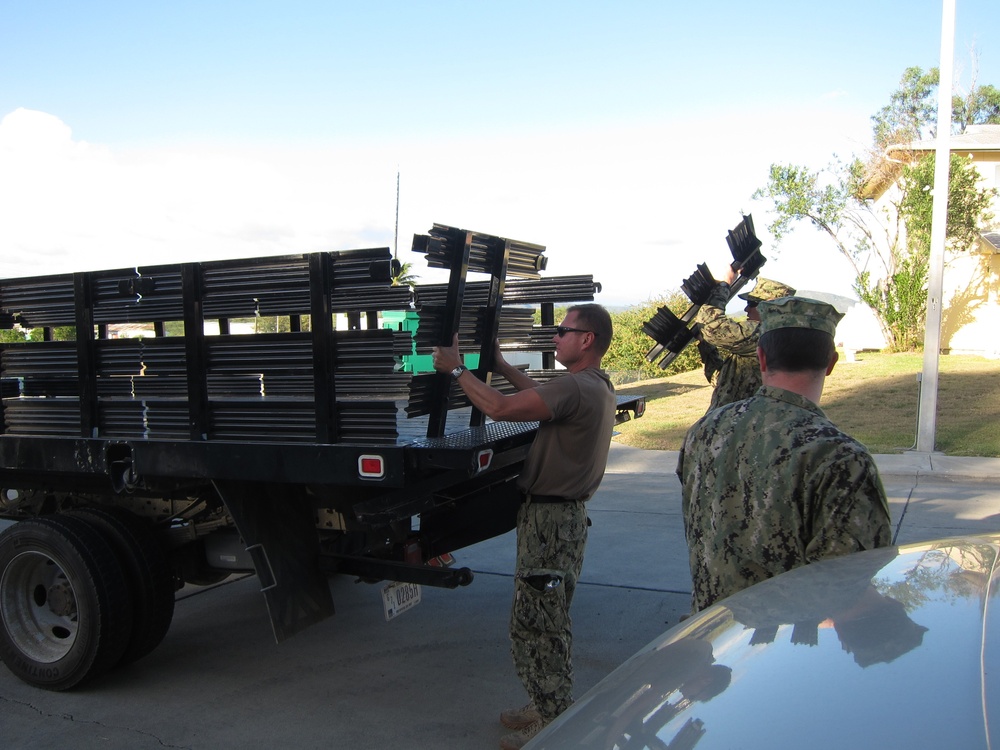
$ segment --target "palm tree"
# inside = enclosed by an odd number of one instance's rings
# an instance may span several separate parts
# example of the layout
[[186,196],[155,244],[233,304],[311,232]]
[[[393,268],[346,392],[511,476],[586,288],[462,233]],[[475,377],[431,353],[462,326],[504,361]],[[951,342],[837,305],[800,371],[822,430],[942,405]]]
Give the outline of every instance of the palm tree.
[[412,262],[404,262],[399,266],[399,270],[391,278],[391,286],[411,286],[419,277],[411,272],[412,266]]

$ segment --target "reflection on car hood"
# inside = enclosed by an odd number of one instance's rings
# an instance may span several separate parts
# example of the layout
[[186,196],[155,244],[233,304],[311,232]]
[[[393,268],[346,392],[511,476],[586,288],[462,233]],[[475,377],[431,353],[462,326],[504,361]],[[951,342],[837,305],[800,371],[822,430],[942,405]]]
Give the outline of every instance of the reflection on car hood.
[[711,750],[718,748],[1000,748],[1000,627],[990,607],[997,582],[1000,534],[873,550],[804,566],[741,591],[667,631],[610,674],[528,745],[532,750],[579,748],[657,748]]

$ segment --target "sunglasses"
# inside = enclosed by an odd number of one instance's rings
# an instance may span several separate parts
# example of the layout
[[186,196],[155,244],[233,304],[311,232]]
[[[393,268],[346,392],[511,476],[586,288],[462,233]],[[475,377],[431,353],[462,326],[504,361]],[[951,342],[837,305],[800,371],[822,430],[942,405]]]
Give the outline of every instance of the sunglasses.
[[593,333],[593,331],[564,326],[556,326],[556,335],[561,338],[566,334],[571,332],[588,333]]

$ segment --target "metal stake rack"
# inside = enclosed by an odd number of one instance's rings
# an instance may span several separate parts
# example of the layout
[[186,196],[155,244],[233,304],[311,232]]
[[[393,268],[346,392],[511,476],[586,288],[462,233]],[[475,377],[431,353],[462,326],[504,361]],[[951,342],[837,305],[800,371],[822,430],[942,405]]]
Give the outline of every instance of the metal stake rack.
[[[479,365],[475,375],[488,383],[493,362],[493,343],[498,333],[505,285],[508,275],[524,278],[538,278],[546,265],[542,246],[435,224],[427,235],[415,235],[412,250],[426,254],[428,265],[449,269],[450,277],[445,302],[441,310],[426,309],[429,318],[437,311],[439,318],[430,330],[438,329],[437,344],[451,346],[454,335],[462,330],[467,277],[470,271],[487,274],[489,279],[485,288],[485,298],[478,327]],[[431,376],[435,382],[431,392],[427,438],[444,436],[452,382],[447,374],[438,373]],[[482,427],[486,416],[474,407],[470,420],[470,427]]]
[[[450,269],[453,277],[448,284],[417,286],[415,300],[421,316],[421,326],[416,335],[416,351],[426,355],[439,343],[450,345],[454,334],[458,333],[460,349],[465,352],[478,347],[479,361],[476,376],[506,392],[513,389],[506,381],[492,382],[490,373],[494,357],[493,340],[499,340],[502,350],[542,352],[543,358],[541,377],[552,376],[554,368],[554,303],[592,301],[601,288],[590,275],[542,278],[539,272],[547,266],[544,247],[435,225],[430,234],[414,236],[413,251],[428,253],[428,264]],[[446,374],[416,375],[412,382],[407,414],[412,417],[430,414],[427,438],[443,435],[447,411],[469,405],[469,400]],[[490,281],[466,281],[469,271],[490,274]],[[482,426],[485,417],[474,409],[469,426]],[[542,326],[533,326],[533,303],[540,306]]]
[[[376,311],[417,309],[421,321],[415,337],[416,353],[426,354],[458,333],[463,352],[479,352],[478,378],[489,380],[496,338],[505,350],[542,352],[542,369],[530,373],[540,379],[553,375],[554,303],[591,301],[600,287],[591,276],[541,277],[547,263],[543,246],[436,224],[427,235],[414,236],[414,249],[426,255],[429,265],[450,270],[448,284],[391,287],[398,264],[385,248],[186,263],[0,280],[0,325],[43,330],[43,340],[0,345],[0,372],[6,386],[1,437],[133,441],[191,443],[175,453],[197,450],[197,444],[244,443],[303,445],[368,444],[429,447],[450,432],[485,427],[485,416],[473,409],[466,424],[447,425],[447,412],[471,407],[463,392],[445,375],[400,372],[399,360],[411,351],[411,333],[376,328]],[[278,333],[235,333],[234,321],[286,318],[288,330]],[[115,337],[123,325],[147,329],[140,338]],[[74,327],[74,340],[55,340],[54,328]],[[347,313],[350,330],[335,330],[334,314]],[[542,326],[533,325],[534,305],[540,305]],[[205,333],[208,322],[217,323],[219,334]],[[511,385],[498,378],[497,386],[510,392]],[[466,281],[473,274],[486,275],[486,280]],[[7,442],[0,449],[21,453]],[[148,460],[163,468],[160,456]],[[517,428],[531,434],[531,424]]]
[[[692,304],[680,318],[665,306],[659,308],[654,317],[643,325],[643,331],[657,343],[647,352],[646,361],[653,362],[662,355],[658,368],[665,369],[698,334],[698,326],[690,325],[700,308],[708,299],[717,282],[705,264],[699,264],[695,272],[683,282],[681,288]],[[746,214],[738,226],[728,232],[727,242],[734,259],[731,266],[739,274],[731,286],[727,302],[733,298],[750,280],[756,278],[766,259],[760,251],[761,244],[754,232],[752,216]]]
[[[387,330],[334,330],[332,314],[339,309],[407,309],[411,303],[409,290],[389,286],[395,267],[387,248],[149,267],[0,281],[0,305],[21,327],[48,329],[45,341],[4,345],[0,358],[3,376],[20,382],[19,397],[4,400],[4,433],[154,439],[298,441],[328,443],[349,440],[395,440],[395,400],[405,396],[408,377],[395,371],[395,361],[409,346],[406,335]],[[230,334],[231,319],[288,316],[290,332],[275,334]],[[140,338],[110,338],[111,330],[118,324],[151,324],[154,334]],[[76,341],[54,341],[48,331],[58,326],[76,326]],[[183,321],[183,336],[164,336],[169,321]],[[205,335],[205,321],[217,319],[221,335]],[[301,331],[303,316],[311,317],[311,331]],[[359,415],[372,418],[368,426]]]

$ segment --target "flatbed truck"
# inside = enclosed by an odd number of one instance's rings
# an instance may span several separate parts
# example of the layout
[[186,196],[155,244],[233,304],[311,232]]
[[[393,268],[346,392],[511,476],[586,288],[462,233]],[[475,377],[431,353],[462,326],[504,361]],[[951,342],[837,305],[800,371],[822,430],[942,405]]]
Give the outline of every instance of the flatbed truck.
[[[216,583],[239,571],[256,573],[277,642],[333,614],[330,575],[454,588],[472,582],[471,570],[445,564],[452,552],[511,530],[520,498],[515,484],[538,424],[494,422],[475,410],[447,374],[404,372],[400,361],[459,335],[463,351],[478,351],[477,377],[488,379],[496,339],[504,350],[541,352],[541,367],[528,371],[534,378],[558,377],[551,342],[555,304],[592,300],[601,287],[590,277],[546,277],[543,246],[436,224],[427,234],[414,236],[413,248],[449,275],[447,284],[393,286],[399,267],[387,248],[181,263],[0,280],[0,328],[32,335],[0,345],[3,417],[0,444],[0,586],[0,658],[16,677],[43,689],[68,690],[152,651],[168,632],[179,587]],[[415,311],[420,322],[416,333],[379,326],[380,311]],[[618,397],[618,421],[642,415],[642,397]],[[239,332],[249,320],[257,331]]]

